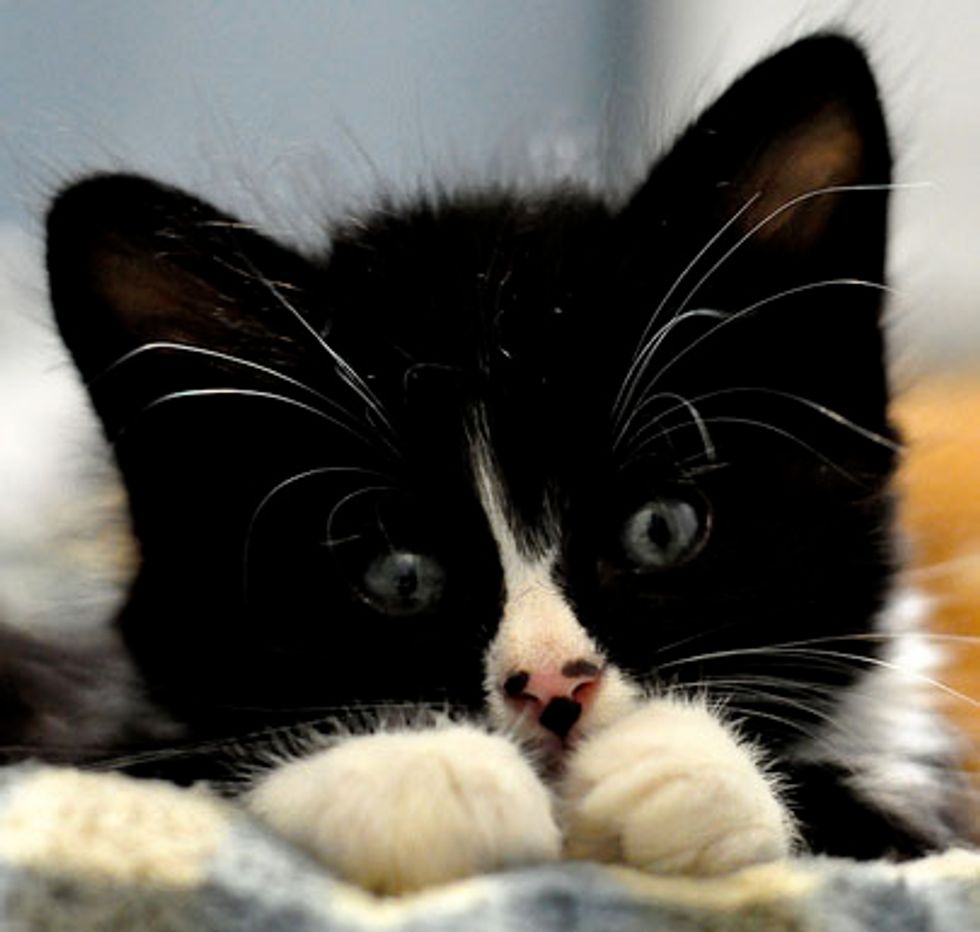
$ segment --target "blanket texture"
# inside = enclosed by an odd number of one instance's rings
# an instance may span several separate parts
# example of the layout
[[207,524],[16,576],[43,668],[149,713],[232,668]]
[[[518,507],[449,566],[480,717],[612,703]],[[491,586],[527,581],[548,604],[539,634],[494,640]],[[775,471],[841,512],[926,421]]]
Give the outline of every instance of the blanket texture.
[[336,880],[234,807],[195,791],[112,775],[22,764],[0,773],[0,928],[6,932],[26,930],[261,930],[265,932],[364,932],[381,928],[393,932],[534,930],[538,932],[650,932],[654,930],[862,930],[967,932],[980,929],[980,854],[959,850],[905,865],[871,864],[816,858],[758,867],[717,881],[653,878],[627,869],[568,863],[479,878],[398,899],[378,899]]

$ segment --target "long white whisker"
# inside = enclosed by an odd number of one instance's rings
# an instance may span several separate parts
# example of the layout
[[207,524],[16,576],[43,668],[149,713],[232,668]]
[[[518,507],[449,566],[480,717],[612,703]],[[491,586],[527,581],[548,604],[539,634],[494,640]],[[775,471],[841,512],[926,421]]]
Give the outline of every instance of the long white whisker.
[[[753,419],[724,416],[713,416],[701,419],[704,424],[734,424],[751,427],[767,431],[783,437],[799,446],[852,482],[860,483],[859,479],[817,449],[792,433],[769,423]],[[641,457],[644,450],[656,442],[682,430],[689,429],[689,424],[661,427],[656,434],[647,438],[637,446],[632,455],[624,460],[620,468],[625,468],[628,464]]]
[[741,247],[763,229],[787,211],[792,209],[800,204],[821,196],[846,193],[879,192],[914,189],[928,187],[928,183],[888,183],[882,184],[840,185],[828,186],[808,191],[789,199],[774,209],[755,224],[732,245],[707,271],[688,293],[678,308],[678,313],[682,313],[700,289]]
[[736,685],[728,685],[728,680],[717,680],[708,678],[687,684],[681,683],[672,685],[664,691],[668,694],[678,693],[687,696],[692,688],[700,692],[705,691],[714,698],[723,698],[725,711],[733,711],[747,719],[761,719],[778,723],[785,727],[787,731],[804,735],[812,740],[819,740],[820,734],[805,723],[768,711],[764,711],[756,706],[748,707],[738,705],[737,700],[741,697],[759,702],[776,702],[799,710],[810,716],[826,722],[836,723],[836,719],[831,714],[765,691],[750,690]]
[[[790,199],[777,207],[755,224],[732,245],[708,270],[682,300],[674,314],[675,318],[683,315],[691,302],[701,288],[745,243],[786,211],[810,199],[829,194],[871,192],[914,189],[928,187],[929,183],[890,183],[882,184],[830,186],[805,192]],[[683,271],[658,306],[643,332],[639,350],[635,353],[622,385],[616,396],[611,412],[613,424],[617,423],[622,409],[628,402],[628,397],[638,380],[642,370],[648,366],[650,359],[649,346],[646,341],[652,324],[677,287],[703,255],[746,210],[761,197],[762,192],[757,192],[722,228]]]
[[840,651],[809,648],[804,649],[791,646],[793,642],[782,645],[771,645],[764,647],[752,647],[722,651],[708,652],[688,658],[663,664],[660,670],[692,663],[743,656],[786,656],[829,661],[839,661],[847,666],[862,665],[891,670],[922,684],[932,687],[955,699],[975,708],[980,708],[980,700],[973,698],[934,678],[915,670],[904,669],[901,665],[880,658]]
[[[737,694],[764,704],[775,704],[798,710],[813,718],[845,728],[831,710],[835,694],[830,690],[816,686],[809,687],[786,680],[772,677],[714,678],[708,677],[695,682],[698,687],[707,690],[709,694],[714,690],[722,690],[733,695]],[[807,703],[799,699],[792,698],[792,692],[812,697],[814,702],[819,702],[823,707]]]
[[345,414],[350,414],[332,398],[296,379],[270,367],[245,358],[204,347],[176,342],[164,341],[156,341],[141,345],[123,355],[101,372],[88,381],[88,386],[92,387],[124,364],[147,353],[161,350],[174,351],[203,356],[230,363],[243,368],[248,368],[274,379],[290,385],[312,396]]
[[[759,686],[761,695],[782,698],[782,689],[789,693],[800,693],[812,695],[822,700],[834,700],[837,694],[833,688],[817,683],[809,683],[776,676],[749,673],[738,676],[706,677],[693,681],[677,682],[677,688],[701,688],[717,685],[725,687],[741,687],[747,694]],[[760,687],[770,687],[768,690]]]
[[754,708],[747,709],[734,703],[728,703],[726,707],[748,718],[765,719],[782,725],[788,730],[805,736],[812,741],[818,741],[821,737],[818,731],[792,719],[775,713]]
[[325,544],[329,547],[333,547],[338,543],[339,539],[334,537],[332,529],[337,516],[342,508],[359,496],[373,492],[390,491],[392,487],[389,485],[379,485],[377,486],[369,486],[356,490],[340,499],[333,507],[330,512],[327,519]]
[[241,256],[251,270],[253,276],[269,293],[277,303],[295,319],[328,355],[337,367],[343,379],[374,413],[378,419],[390,432],[394,436],[394,429],[384,412],[379,400],[367,384],[349,364],[306,319],[302,313],[286,298],[276,284],[260,273],[246,256]]
[[243,587],[247,601],[248,587],[248,564],[250,549],[255,527],[263,511],[276,496],[287,488],[301,481],[318,476],[340,473],[357,473],[382,477],[385,475],[377,471],[361,467],[340,465],[313,468],[291,476],[275,485],[261,500],[252,515],[247,527],[243,549]]
[[[806,647],[811,645],[832,644],[843,642],[867,642],[879,644],[901,643],[910,639],[976,646],[980,646],[980,636],[952,634],[937,632],[916,630],[911,632],[902,631],[886,632],[864,632],[829,635],[783,642],[771,646],[776,648],[791,647]],[[716,635],[721,631],[734,626],[738,622],[726,622],[666,644],[659,648],[659,653],[664,654],[686,644],[702,638]],[[659,666],[657,671],[673,664],[686,664],[689,660],[698,661],[701,655],[691,658],[684,657]]]
[[316,407],[291,397],[263,390],[215,387],[213,388],[191,389],[172,392],[155,399],[142,408],[132,422],[123,426],[113,439],[114,444],[118,442],[143,415],[162,405],[181,400],[210,397],[237,397],[254,398],[272,401],[302,410],[343,430],[363,441],[367,441],[364,436],[349,424],[345,423]]
[[702,258],[725,233],[760,197],[762,193],[756,193],[730,218],[722,226],[697,253],[674,281],[654,310],[640,337],[629,368],[614,402],[611,413],[615,422],[621,406],[623,393],[630,383],[642,356],[646,354],[646,346],[650,333],[660,314],[678,288]]
[[755,302],[727,316],[712,328],[679,351],[660,368],[656,372],[646,388],[652,388],[660,378],[680,360],[722,329],[766,306],[789,297],[810,291],[833,287],[861,287],[892,294],[895,290],[882,283],[858,279],[843,278],[823,280],[789,288]]
[[[394,702],[386,700],[349,703],[335,703],[323,706],[304,706],[288,711],[317,713],[287,724],[267,726],[242,733],[203,739],[175,745],[120,753],[95,761],[79,764],[83,769],[99,771],[124,769],[143,764],[221,752],[232,752],[252,744],[264,743],[279,736],[295,736],[301,732],[307,734],[316,729],[329,726],[342,735],[351,733],[351,716],[359,714],[366,721],[374,721],[379,714],[390,713],[457,714],[465,711],[465,706],[439,701]],[[329,741],[331,734],[323,731],[320,736]],[[285,710],[277,706],[268,710],[279,713]],[[253,707],[251,711],[263,711],[265,707]],[[229,706],[228,708],[242,709],[246,707]]]
[[657,392],[651,395],[645,395],[635,408],[637,414],[645,406],[666,397],[677,397],[682,402],[661,412],[632,438],[635,442],[651,426],[693,403],[699,404],[714,398],[742,393],[765,394],[783,398],[805,406],[843,427],[854,432],[872,442],[897,453],[903,448],[900,443],[855,422],[833,409],[800,395],[790,392],[759,386],[736,386],[703,393],[688,400],[669,392]]
[[[660,427],[662,421],[680,410],[693,410],[697,426],[703,437],[706,430],[705,418],[692,406],[720,397],[742,393],[765,394],[787,399],[807,407],[840,426],[866,439],[895,453],[901,452],[902,444],[879,433],[863,426],[828,407],[798,394],[759,386],[738,386],[702,393],[689,400],[670,392],[659,392],[646,396],[635,408],[631,418],[639,414],[643,408],[664,398],[677,397],[680,403],[660,412],[630,437],[630,443],[624,453],[633,448],[644,449],[648,444],[640,442],[652,431],[656,431],[649,439],[652,443],[663,436],[665,429]],[[707,457],[709,463],[717,462],[717,454],[713,447]],[[695,456],[687,458],[685,462],[702,457],[700,453]]]
[[[728,318],[728,313],[707,309],[696,309],[677,316],[666,322],[653,336],[643,350],[642,355],[637,361],[638,365],[633,376],[628,376],[619,392],[623,402],[614,410],[611,422],[615,430],[619,425],[623,412],[630,403],[638,385],[657,349],[675,328],[688,320],[706,317],[721,320]],[[626,425],[617,431],[620,436],[628,428],[629,418]]]
[[837,651],[807,649],[793,652],[805,656],[820,656],[847,662],[862,663],[879,668],[891,670],[911,678],[917,682],[939,690],[948,696],[975,708],[980,708],[980,701],[961,692],[941,681],[915,670],[909,670],[896,663],[878,658]]
[[733,621],[728,621],[684,637],[664,645],[658,648],[658,653],[663,654],[696,640],[709,636],[713,636],[726,629],[731,627],[737,623]]
[[833,635],[783,642],[773,646],[780,647],[804,647],[809,645],[853,641],[879,642],[883,643],[904,641],[910,638],[941,641],[960,642],[980,645],[980,636],[948,634],[937,632],[913,630],[913,631],[875,632],[861,632]]
[[329,723],[337,718],[337,713],[332,711],[331,714],[293,724],[265,728],[243,734],[204,740],[165,748],[155,748],[118,755],[85,766],[85,769],[98,770],[118,770],[144,764],[190,757],[233,749],[245,743],[257,742],[269,739],[277,735],[285,735],[293,733],[300,729],[314,728],[318,725]]
[[[630,385],[624,390],[623,405],[630,405],[641,383],[641,379],[652,363],[655,351],[671,328],[678,322],[698,316],[709,316],[718,319],[718,323],[676,353],[655,373],[643,390],[641,398],[646,397],[666,372],[687,355],[724,328],[775,302],[813,290],[831,287],[862,287],[874,289],[886,293],[893,293],[893,289],[881,283],[857,279],[827,279],[790,288],[768,296],[736,311],[729,313],[706,309],[694,311],[686,311],[671,320],[655,335],[654,340],[646,349],[643,365],[635,374]],[[613,422],[614,430],[622,416],[621,410]]]
[[[706,459],[713,463],[716,459],[715,449],[704,421],[694,401],[685,398],[677,393],[669,392],[662,392],[653,397],[646,399],[647,403],[663,398],[672,398],[677,400],[679,404],[668,410],[672,412],[680,410],[687,410],[700,433]],[[638,407],[630,416],[619,435],[613,440],[612,451],[616,452],[625,432],[629,429],[630,423],[639,411]],[[665,412],[650,422],[655,425],[669,413]]]
[[776,644],[753,647],[745,647],[704,652],[670,661],[658,665],[657,670],[658,675],[664,670],[712,660],[718,660],[748,656],[773,654],[785,648],[794,648],[798,642],[783,642]]

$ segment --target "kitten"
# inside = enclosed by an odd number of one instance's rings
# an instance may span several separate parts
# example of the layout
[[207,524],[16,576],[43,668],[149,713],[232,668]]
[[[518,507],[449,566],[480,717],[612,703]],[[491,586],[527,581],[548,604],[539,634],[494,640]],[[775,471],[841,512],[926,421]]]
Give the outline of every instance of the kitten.
[[[186,729],[180,752],[149,754],[140,772],[188,783],[253,764],[261,771],[243,797],[247,805],[341,874],[376,890],[398,891],[501,867],[569,856],[621,862],[659,873],[716,874],[806,849],[848,856],[915,855],[961,837],[952,741],[890,662],[903,624],[890,484],[899,446],[889,418],[881,325],[891,153],[874,82],[860,49],[841,37],[805,39],[750,70],[692,125],[622,204],[580,190],[439,192],[332,229],[329,250],[301,256],[193,196],[137,176],[95,176],[63,191],[49,212],[48,268],[55,316],[119,460],[143,561],[117,625],[157,704]],[[261,768],[277,738],[313,723],[323,736]]]

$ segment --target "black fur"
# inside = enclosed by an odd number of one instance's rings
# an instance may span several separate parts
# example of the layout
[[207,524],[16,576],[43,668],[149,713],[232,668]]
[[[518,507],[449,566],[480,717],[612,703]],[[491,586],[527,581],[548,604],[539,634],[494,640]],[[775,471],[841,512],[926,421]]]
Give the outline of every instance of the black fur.
[[[650,685],[713,680],[796,784],[797,813],[814,848],[841,854],[918,853],[955,837],[955,815],[932,803],[915,827],[855,792],[846,767],[793,763],[800,740],[822,723],[881,648],[868,634],[891,591],[896,566],[890,489],[897,437],[888,419],[881,314],[891,157],[875,86],[861,51],[844,39],[822,36],[799,43],[755,68],[691,126],[626,203],[609,203],[581,190],[444,192],[382,209],[332,233],[329,250],[301,257],[188,194],[139,177],[99,175],[63,191],[49,213],[48,268],[56,317],[112,443],[127,486],[143,563],[117,623],[157,703],[189,728],[189,741],[243,735],[379,703],[444,703],[477,711],[483,704],[481,658],[498,622],[503,575],[474,487],[469,438],[480,428],[491,441],[529,550],[559,542],[561,584],[585,625],[617,665]],[[696,557],[667,571],[640,571],[622,551],[622,525],[646,500],[679,489],[703,503],[712,533]],[[442,598],[432,610],[407,617],[381,612],[362,591],[365,567],[390,547],[434,555],[445,574]],[[182,780],[214,775],[214,753],[158,760],[148,771]],[[757,648],[814,638],[856,657],[849,663]],[[642,341],[673,319],[636,384],[624,381]],[[767,684],[733,693],[723,681]]]

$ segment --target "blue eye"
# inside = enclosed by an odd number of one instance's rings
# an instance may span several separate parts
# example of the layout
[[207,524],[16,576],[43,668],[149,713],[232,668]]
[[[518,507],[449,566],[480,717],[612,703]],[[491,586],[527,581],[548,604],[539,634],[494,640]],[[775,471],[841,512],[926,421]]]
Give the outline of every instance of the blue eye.
[[390,551],[377,557],[367,566],[362,579],[361,593],[366,602],[378,611],[391,616],[409,616],[423,613],[435,607],[440,600],[444,589],[445,575],[439,563],[431,556],[405,551]]
[[684,563],[693,558],[702,548],[707,540],[710,522],[706,503],[699,498],[664,497],[647,502],[625,522],[620,540],[627,558],[641,569],[664,569]]

